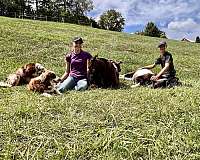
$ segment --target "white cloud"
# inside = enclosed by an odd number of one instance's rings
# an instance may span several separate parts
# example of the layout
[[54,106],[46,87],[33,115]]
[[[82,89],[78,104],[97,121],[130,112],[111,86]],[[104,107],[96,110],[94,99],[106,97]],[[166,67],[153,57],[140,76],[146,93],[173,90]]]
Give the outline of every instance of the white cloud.
[[[193,29],[199,27],[200,19],[200,4],[198,0],[114,0],[116,1],[108,0],[93,0],[95,8],[90,14],[91,15],[98,19],[103,12],[109,9],[115,9],[122,13],[123,17],[125,17],[126,21],[126,27],[134,26],[139,25],[145,26],[147,22],[152,21],[161,27],[165,29],[167,34],[169,30],[175,32],[179,34],[186,31],[187,33],[195,31]],[[195,32],[196,34],[199,30],[198,28]],[[179,26],[178,23],[182,23]]]
[[173,21],[169,23],[167,28],[163,28],[163,29],[167,34],[169,38],[178,39],[187,38],[193,40],[195,40],[196,36],[200,36],[200,24],[199,24],[192,19],[190,18],[189,18],[184,21],[183,20],[181,21]]
[[187,20],[183,21],[173,21],[168,24],[168,29],[174,30],[177,31],[181,31],[190,32],[192,28],[192,30],[197,30],[200,25],[196,23],[193,19],[189,18]]

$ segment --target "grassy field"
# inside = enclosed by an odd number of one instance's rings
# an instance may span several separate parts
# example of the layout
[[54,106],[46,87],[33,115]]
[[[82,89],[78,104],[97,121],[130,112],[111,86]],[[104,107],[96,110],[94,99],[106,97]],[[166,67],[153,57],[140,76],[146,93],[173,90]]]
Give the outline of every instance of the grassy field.
[[[199,78],[200,70],[200,45],[193,43],[182,42],[171,40],[167,40],[168,44],[168,49],[173,55],[174,61],[178,76],[185,86],[168,89],[152,89],[143,87],[137,88],[130,88],[131,83],[123,81],[120,89],[115,90],[109,89],[99,89],[82,92],[71,91],[61,96],[56,96],[48,98],[40,96],[39,94],[27,91],[26,86],[22,86],[10,88],[0,88],[0,159],[70,159],[87,160],[91,159],[114,160],[130,159],[147,160],[188,160],[200,159],[200,82]],[[26,63],[33,62],[42,63],[47,68],[56,72],[58,76],[62,75],[64,71],[64,56],[70,49],[70,42],[73,37],[78,35],[84,38],[84,49],[93,55],[100,54],[98,56],[123,61],[122,68],[122,74],[142,66],[153,63],[155,58],[159,56],[159,50],[155,47],[161,39],[126,34],[94,29],[88,27],[69,24],[12,19],[0,17],[0,80],[4,80],[7,75],[13,72],[19,67]],[[159,67],[153,71],[158,72]]]

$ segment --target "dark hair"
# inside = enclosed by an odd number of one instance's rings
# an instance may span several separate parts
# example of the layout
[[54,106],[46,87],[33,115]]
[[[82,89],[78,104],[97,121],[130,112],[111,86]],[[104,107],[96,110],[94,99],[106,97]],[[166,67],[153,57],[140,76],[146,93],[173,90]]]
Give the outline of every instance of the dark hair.
[[80,37],[76,37],[73,39],[73,43],[74,42],[77,44],[82,44],[83,43],[83,39]]

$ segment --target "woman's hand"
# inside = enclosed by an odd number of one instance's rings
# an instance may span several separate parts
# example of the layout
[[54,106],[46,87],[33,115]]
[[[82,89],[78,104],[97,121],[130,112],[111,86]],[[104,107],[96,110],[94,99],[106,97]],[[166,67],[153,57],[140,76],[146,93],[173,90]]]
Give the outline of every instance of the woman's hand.
[[157,74],[156,76],[152,76],[150,80],[155,81],[159,79],[159,76]]

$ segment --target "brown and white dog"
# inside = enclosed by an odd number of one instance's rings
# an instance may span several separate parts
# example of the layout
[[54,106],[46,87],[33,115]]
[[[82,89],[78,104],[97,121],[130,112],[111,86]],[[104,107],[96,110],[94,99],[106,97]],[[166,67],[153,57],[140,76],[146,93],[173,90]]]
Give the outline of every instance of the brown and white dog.
[[146,83],[150,82],[151,77],[155,74],[150,70],[148,69],[138,69],[133,75],[132,80],[136,83],[140,83],[140,85],[144,85]]
[[18,68],[16,72],[14,74],[10,74],[6,79],[6,84],[8,84],[10,86],[16,86],[24,84],[28,84],[32,78],[34,78],[42,74],[45,70],[45,69],[41,64],[37,63],[28,63],[30,64],[26,64],[20,68]]
[[124,75],[120,75],[120,78],[126,80],[130,80],[134,82],[134,83],[135,84],[130,87],[135,87],[139,86],[144,85],[144,86],[149,84],[152,83],[151,80],[151,78],[154,74],[151,70],[147,69],[138,69],[138,70],[131,72],[127,73]]
[[54,81],[56,77],[55,73],[51,71],[47,70],[44,72],[39,76],[35,78],[32,78],[27,86],[28,90],[35,91],[41,93],[50,93],[50,94],[52,93],[61,94],[60,92],[56,90],[55,86],[55,82]]

